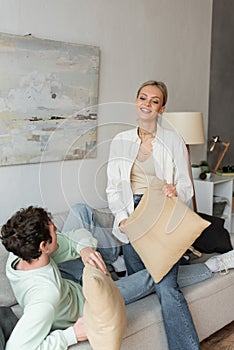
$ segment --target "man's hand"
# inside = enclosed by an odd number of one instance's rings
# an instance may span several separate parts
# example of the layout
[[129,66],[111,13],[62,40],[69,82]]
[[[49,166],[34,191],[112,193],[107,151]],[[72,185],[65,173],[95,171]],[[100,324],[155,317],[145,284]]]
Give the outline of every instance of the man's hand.
[[84,264],[88,263],[93,266],[100,269],[102,272],[108,275],[109,273],[107,269],[106,265],[103,259],[102,258],[101,254],[90,247],[85,247],[87,248],[83,248],[80,252],[81,257]]
[[77,339],[77,341],[84,341],[88,339],[86,334],[83,321],[83,317],[80,317],[73,326],[74,331]]
[[125,232],[124,226],[127,220],[128,219],[123,219],[119,224],[119,228],[122,233],[126,233]]

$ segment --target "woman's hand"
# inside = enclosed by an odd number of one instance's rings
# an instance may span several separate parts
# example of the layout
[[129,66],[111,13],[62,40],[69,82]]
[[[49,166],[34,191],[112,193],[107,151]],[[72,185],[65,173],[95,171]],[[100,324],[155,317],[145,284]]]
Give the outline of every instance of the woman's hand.
[[106,265],[100,253],[96,251],[93,248],[89,247],[85,247],[87,248],[83,248],[80,252],[81,258],[84,264],[88,263],[93,266],[99,269],[104,273],[108,275],[109,273],[107,269]]
[[77,339],[77,341],[84,341],[88,339],[86,333],[83,321],[83,317],[80,317],[73,326],[74,331]]
[[167,184],[165,181],[164,184],[162,188],[162,192],[168,197],[174,197],[178,195],[176,189],[176,187],[172,184]]
[[127,220],[128,219],[123,219],[119,224],[119,228],[122,233],[126,233],[125,232],[124,226]]

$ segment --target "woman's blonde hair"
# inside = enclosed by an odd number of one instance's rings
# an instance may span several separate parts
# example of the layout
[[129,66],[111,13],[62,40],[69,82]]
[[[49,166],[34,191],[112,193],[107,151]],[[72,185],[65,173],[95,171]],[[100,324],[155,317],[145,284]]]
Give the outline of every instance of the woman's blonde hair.
[[163,106],[165,106],[168,97],[168,93],[166,85],[162,82],[160,81],[151,80],[144,82],[140,87],[137,92],[137,97],[136,95],[137,99],[143,87],[148,86],[156,86],[162,92],[163,98]]

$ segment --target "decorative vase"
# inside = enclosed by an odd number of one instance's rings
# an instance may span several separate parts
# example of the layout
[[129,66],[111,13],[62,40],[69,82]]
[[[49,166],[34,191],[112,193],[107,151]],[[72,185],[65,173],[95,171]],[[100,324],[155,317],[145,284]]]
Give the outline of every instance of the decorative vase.
[[199,179],[199,178],[201,171],[200,167],[197,165],[198,166],[192,165],[192,173],[193,179]]

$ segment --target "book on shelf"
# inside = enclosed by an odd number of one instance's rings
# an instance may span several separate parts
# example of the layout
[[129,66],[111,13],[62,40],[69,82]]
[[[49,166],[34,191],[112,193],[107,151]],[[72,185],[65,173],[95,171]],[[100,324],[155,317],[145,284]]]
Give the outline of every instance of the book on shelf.
[[234,177],[234,172],[224,172],[220,170],[221,171],[217,171],[216,174],[221,176],[230,177]]

